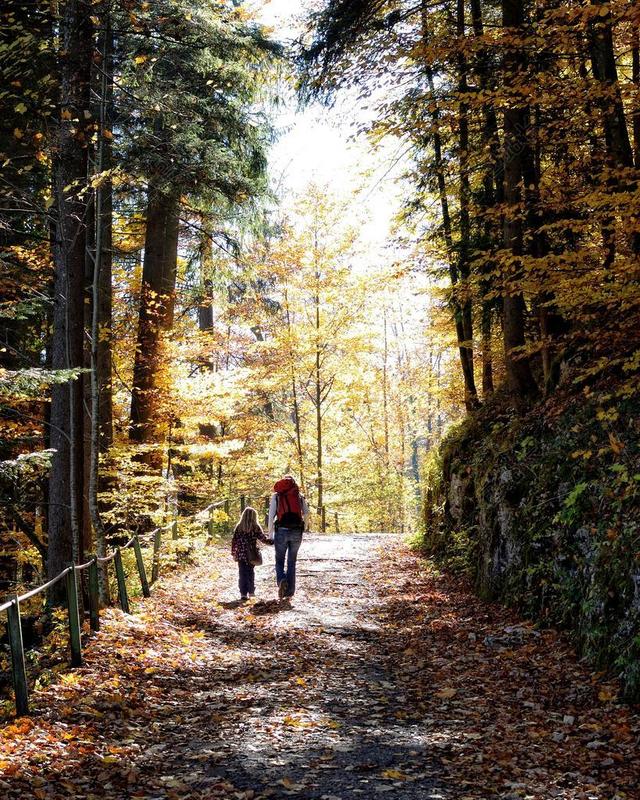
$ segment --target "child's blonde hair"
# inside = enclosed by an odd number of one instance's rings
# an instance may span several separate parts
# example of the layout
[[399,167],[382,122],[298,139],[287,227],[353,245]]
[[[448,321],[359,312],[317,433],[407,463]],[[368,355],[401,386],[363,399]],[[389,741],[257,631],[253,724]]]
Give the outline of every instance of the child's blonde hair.
[[241,533],[249,533],[257,529],[259,529],[262,533],[262,529],[258,521],[258,515],[255,508],[248,506],[244,509],[235,530]]

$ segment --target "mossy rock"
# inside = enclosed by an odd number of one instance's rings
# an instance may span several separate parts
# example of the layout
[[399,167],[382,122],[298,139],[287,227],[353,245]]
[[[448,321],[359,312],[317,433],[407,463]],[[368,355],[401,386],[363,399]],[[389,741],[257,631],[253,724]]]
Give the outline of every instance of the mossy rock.
[[501,396],[450,430],[437,455],[432,456],[426,470],[430,507],[424,542],[431,553],[451,567],[471,575],[480,594],[515,605],[531,617],[570,629],[581,652],[599,666],[615,669],[622,678],[629,698],[640,694],[640,443],[640,399],[634,397],[606,405],[600,397],[576,395],[559,408],[541,404],[523,415]]

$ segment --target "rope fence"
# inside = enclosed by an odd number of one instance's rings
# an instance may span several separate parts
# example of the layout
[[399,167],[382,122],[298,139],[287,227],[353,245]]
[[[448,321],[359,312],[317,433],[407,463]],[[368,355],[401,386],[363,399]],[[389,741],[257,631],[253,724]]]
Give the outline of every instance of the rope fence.
[[[94,555],[83,564],[71,563],[55,577],[21,595],[15,595],[0,605],[0,612],[6,611],[8,636],[11,656],[11,668],[17,716],[29,715],[29,696],[22,628],[20,604],[48,590],[64,579],[66,592],[71,666],[82,666],[82,653],[80,608],[77,575],[88,569],[87,585],[89,626],[92,633],[100,630],[100,607],[99,568],[113,562],[117,587],[118,603],[124,613],[131,614],[122,554],[124,550],[133,549],[142,597],[150,597],[150,588],[159,578],[163,532],[171,531],[172,542],[179,539],[179,523],[203,518],[208,540],[215,537],[215,523],[213,510],[222,508],[226,514],[225,531],[231,533],[231,500],[226,498],[215,502],[191,516],[178,518],[145,534],[132,536],[124,545],[117,547],[107,556]],[[327,514],[332,514],[336,533],[340,532],[338,512],[329,512],[323,505],[318,511],[321,532],[327,532]],[[148,579],[141,548],[143,543],[148,547],[152,547],[151,575]],[[239,495],[240,514],[246,508],[251,498],[246,495]],[[270,498],[263,495],[264,507],[265,528],[268,519]]]
[[[88,569],[88,611],[90,631],[97,632],[100,628],[99,566],[114,563],[119,605],[124,613],[131,614],[122,554],[123,550],[133,549],[141,590],[143,597],[150,597],[150,587],[159,577],[160,557],[163,532],[171,531],[172,541],[179,538],[179,518],[146,534],[133,536],[123,545],[116,548],[108,555],[101,557],[94,555],[83,564],[71,563],[57,575],[45,583],[0,604],[0,612],[6,611],[8,636],[11,655],[11,668],[17,717],[29,714],[29,697],[22,628],[20,604],[50,589],[60,582],[65,581],[68,617],[69,639],[72,666],[82,666],[81,624],[77,574]],[[226,529],[229,530],[230,499],[225,499],[213,503],[195,514],[180,518],[182,524],[206,515],[205,523],[208,538],[213,538],[215,531],[214,509],[224,507],[227,517]],[[147,542],[153,547],[151,581],[147,577],[141,542]]]

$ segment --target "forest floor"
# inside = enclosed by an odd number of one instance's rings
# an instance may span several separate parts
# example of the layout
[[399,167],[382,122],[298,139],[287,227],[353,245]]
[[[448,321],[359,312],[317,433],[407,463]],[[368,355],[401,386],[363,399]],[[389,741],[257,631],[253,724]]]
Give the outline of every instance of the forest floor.
[[210,547],[207,562],[166,576],[129,617],[113,609],[104,614],[102,631],[88,641],[83,667],[63,673],[55,684],[31,695],[35,715],[0,726],[0,795],[7,800],[143,798],[147,800],[297,798],[335,800],[383,798],[476,800],[492,798],[640,798],[640,715],[617,700],[617,687],[578,662],[565,638],[551,630],[538,630],[498,606],[482,603],[448,575],[441,575],[393,535],[327,536],[307,536],[300,551],[298,591],[292,603],[276,603],[271,548],[257,574],[258,601],[237,603],[236,570],[226,548]]

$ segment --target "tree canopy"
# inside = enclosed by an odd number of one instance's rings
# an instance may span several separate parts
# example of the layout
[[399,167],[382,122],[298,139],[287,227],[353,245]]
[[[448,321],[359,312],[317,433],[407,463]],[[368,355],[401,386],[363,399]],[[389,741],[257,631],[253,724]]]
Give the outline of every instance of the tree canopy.
[[[186,515],[216,499],[240,496],[262,506],[276,476],[294,471],[312,508],[313,528],[411,533],[439,559],[471,576],[483,592],[521,605],[540,619],[572,627],[586,654],[619,667],[632,694],[637,686],[638,404],[640,300],[640,5],[621,0],[322,0],[304,4],[291,47],[281,42],[289,33],[264,25],[266,9],[236,0],[6,0],[0,13],[0,187],[0,590],[29,587],[164,520],[171,507]],[[351,173],[314,133],[309,108],[358,142],[362,163]],[[277,149],[302,119],[309,136],[301,154]],[[52,607],[65,600],[61,581],[48,597]],[[100,570],[101,602],[108,603],[109,577]],[[323,159],[333,166],[328,180],[314,170]],[[383,216],[389,231],[374,230]]]

